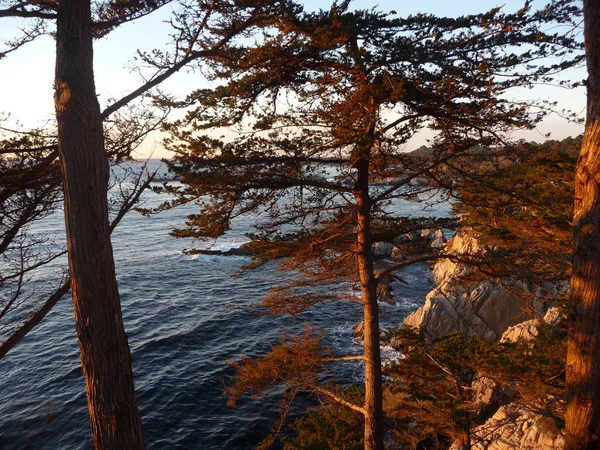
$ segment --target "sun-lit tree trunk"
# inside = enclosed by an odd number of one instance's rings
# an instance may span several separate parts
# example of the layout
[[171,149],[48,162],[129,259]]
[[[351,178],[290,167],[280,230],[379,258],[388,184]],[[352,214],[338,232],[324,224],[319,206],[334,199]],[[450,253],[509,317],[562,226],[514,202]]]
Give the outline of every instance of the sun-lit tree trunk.
[[568,342],[567,371],[566,450],[588,450],[600,448],[600,3],[596,0],[584,0],[585,26],[585,43],[588,71],[588,98],[586,130],[575,177],[574,243]]
[[357,253],[358,269],[361,285],[361,291],[364,320],[364,334],[363,338],[365,371],[365,401],[364,405],[365,413],[364,444],[365,450],[383,450],[382,380],[379,335],[379,314],[371,248],[369,183],[368,176],[368,160],[360,159],[356,164],[358,181],[355,197],[357,212]]
[[107,197],[109,169],[104,147],[101,114],[95,91],[93,72],[93,52],[90,4],[89,0],[61,0],[59,4],[56,37],[57,49],[55,91],[55,101],[61,165],[64,180],[65,214],[70,275],[76,325],[94,442],[96,449],[134,450],[144,448],[142,425],[135,397],[130,354],[123,323],[109,231]]

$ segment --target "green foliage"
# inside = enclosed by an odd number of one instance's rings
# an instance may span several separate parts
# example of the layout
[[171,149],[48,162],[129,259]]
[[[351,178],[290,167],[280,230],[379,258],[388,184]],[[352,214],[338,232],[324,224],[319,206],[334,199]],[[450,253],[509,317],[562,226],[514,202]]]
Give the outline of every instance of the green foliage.
[[564,368],[566,352],[566,328],[564,322],[556,327],[541,326],[538,336],[529,341],[522,340],[515,343],[490,343],[479,337],[467,337],[463,334],[452,335],[427,346],[423,334],[416,330],[402,329],[397,332],[397,342],[405,354],[405,358],[387,369],[386,373],[391,379],[387,382],[386,413],[395,437],[402,446],[413,449],[422,440],[452,442],[485,419],[474,402],[472,384],[475,379],[483,377],[493,380],[501,386],[501,395],[508,396],[523,405],[548,416],[561,423],[563,419],[564,385]]
[[[437,169],[460,159],[472,160],[473,147],[504,142],[506,132],[516,127],[532,127],[544,116],[524,103],[508,101],[505,92],[516,86],[524,87],[540,81],[549,82],[556,70],[580,62],[580,42],[549,25],[571,22],[580,12],[571,2],[557,1],[542,11],[532,11],[528,5],[513,14],[497,10],[456,18],[441,18],[425,15],[403,18],[371,10],[350,10],[348,2],[336,3],[329,9],[307,14],[299,5],[288,3],[263,32],[259,43],[248,48],[241,47],[230,58],[214,57],[209,75],[223,84],[212,90],[201,89],[191,93],[182,105],[189,109],[185,118],[170,124],[167,145],[176,155],[170,166],[185,186],[166,188],[178,197],[163,207],[196,201],[200,206],[199,213],[188,216],[185,226],[172,232],[175,236],[213,239],[229,231],[233,219],[246,214],[259,215],[251,269],[274,259],[286,258],[281,268],[299,273],[307,285],[333,284],[331,280],[356,281],[357,196],[366,196],[372,236],[378,238],[426,227],[430,220],[395,221],[390,218],[390,201],[422,199],[422,195],[432,196],[444,183]],[[403,145],[424,127],[436,132],[432,152],[425,159],[406,154]],[[202,130],[235,125],[242,133],[226,140],[206,136]],[[279,288],[279,304],[301,298],[296,280],[287,294]],[[567,58],[558,65],[545,66],[534,61],[549,54]],[[422,253],[423,249],[406,247],[406,253]],[[411,183],[417,178],[430,178],[430,183]],[[317,302],[311,297],[302,308]],[[273,311],[299,311],[277,307]]]
[[[322,403],[321,407],[310,409],[305,417],[296,420],[289,426],[296,434],[295,436],[282,438],[283,448],[287,450],[359,450],[363,448],[363,435],[361,431],[363,419],[361,415],[333,401],[325,399]],[[356,404],[360,403],[361,399],[364,395],[363,389],[356,387],[344,389],[344,396]]]
[[457,188],[457,201],[454,205],[454,211],[461,216],[461,224],[472,228],[489,251],[486,257],[485,275],[505,276],[510,275],[522,280],[529,280],[537,284],[547,281],[567,280],[570,276],[572,236],[571,224],[574,200],[574,171],[576,156],[582,137],[560,141],[549,141],[543,144],[528,143],[504,151],[503,158],[497,166],[481,165],[480,170],[459,181]]
[[[578,4],[559,0],[540,11],[533,11],[529,3],[513,14],[498,9],[453,19],[422,15],[403,18],[371,10],[351,10],[348,1],[334,3],[330,9],[308,14],[298,5],[285,1],[279,15],[265,27],[255,45],[245,48],[242,44],[228,56],[217,55],[212,59],[209,77],[222,84],[211,90],[196,90],[180,106],[188,107],[186,117],[168,126],[167,147],[176,153],[170,167],[180,178],[184,186],[166,188],[178,197],[164,207],[196,201],[201,207],[174,236],[216,239],[230,229],[235,218],[248,214],[258,215],[257,233],[252,234],[254,257],[251,268],[282,257],[281,269],[291,271],[295,277],[273,289],[263,304],[273,312],[298,313],[320,301],[345,297],[339,283],[348,281],[361,288],[363,305],[376,303],[371,237],[425,228],[432,220],[391,220],[391,202],[435,196],[456,162],[477,160],[476,149],[498,146],[514,128],[531,128],[542,119],[548,108],[532,109],[530,103],[508,100],[511,88],[555,81],[555,73],[582,60],[580,41],[555,29],[556,22],[570,24],[579,14]],[[400,423],[419,429],[437,442],[438,436],[459,434],[471,424],[465,405],[465,388],[475,372],[458,367],[468,362],[440,344],[440,349],[414,358],[422,367],[422,380],[401,373],[403,365],[390,373],[399,379],[395,404],[404,405],[408,415],[389,416]],[[238,380],[231,385],[232,400],[283,383],[289,391],[315,383],[317,365],[299,342],[275,347],[268,355],[236,365]],[[307,419],[297,441],[317,447],[329,445],[314,434],[317,430],[337,443],[346,426],[337,427],[320,411],[314,419]],[[423,159],[404,153],[404,145],[422,129],[434,130],[433,151]],[[465,356],[485,351],[484,341],[452,341]],[[217,127],[238,127],[238,135],[225,139],[208,138],[202,131]],[[544,65],[550,55],[560,62]],[[406,253],[424,251],[416,245]],[[401,390],[407,384],[413,393]],[[427,183],[413,182],[426,177]]]
[[307,328],[304,336],[284,336],[280,344],[272,347],[269,353],[260,357],[244,359],[240,362],[231,362],[231,366],[235,371],[235,376],[226,386],[226,394],[229,398],[228,405],[233,406],[243,396],[247,394],[258,396],[264,391],[281,384],[297,389],[301,388],[305,389],[312,385],[316,384],[318,368],[327,352],[321,345],[320,337],[312,335],[311,330]]

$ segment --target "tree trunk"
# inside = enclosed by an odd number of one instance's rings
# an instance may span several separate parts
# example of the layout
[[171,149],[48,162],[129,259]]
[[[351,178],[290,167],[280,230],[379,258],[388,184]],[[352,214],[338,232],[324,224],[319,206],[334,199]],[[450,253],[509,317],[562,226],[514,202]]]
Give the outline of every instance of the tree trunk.
[[459,433],[454,443],[453,444],[453,448],[464,450],[471,450],[471,440],[469,424],[466,424],[464,429]]
[[573,270],[571,282],[571,299],[569,317],[568,350],[566,374],[567,392],[566,427],[566,450],[588,450],[600,448],[600,3],[596,0],[584,0],[585,22],[585,44],[589,77],[588,82],[588,97],[586,130],[575,177],[574,242],[573,257]]
[[364,446],[365,450],[383,450],[382,380],[379,335],[379,313],[377,301],[376,287],[371,250],[370,213],[370,200],[368,188],[368,161],[362,158],[355,164],[358,171],[358,188],[355,198],[357,206],[357,261],[360,280],[364,319],[364,335],[363,339],[365,371],[365,415]]
[[80,348],[82,369],[86,384],[88,404],[95,448],[100,449],[136,450],[144,447],[142,426],[135,396],[130,354],[123,323],[109,231],[107,197],[109,169],[104,149],[102,122],[93,79],[93,52],[90,4],[89,0],[61,0],[59,4],[56,35],[57,49],[55,91],[55,105],[58,128],[59,148],[64,187],[67,240],[76,329]]

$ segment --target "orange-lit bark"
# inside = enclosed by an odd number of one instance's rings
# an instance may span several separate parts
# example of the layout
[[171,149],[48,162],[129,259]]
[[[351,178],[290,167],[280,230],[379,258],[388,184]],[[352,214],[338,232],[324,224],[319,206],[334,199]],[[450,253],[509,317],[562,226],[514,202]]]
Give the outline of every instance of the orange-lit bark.
[[107,191],[109,169],[104,147],[101,114],[95,91],[93,72],[93,53],[90,4],[89,0],[63,0],[59,3],[56,38],[57,48],[55,94],[55,105],[58,129],[59,149],[63,177],[69,265],[76,327],[81,354],[82,369],[86,384],[89,411],[95,447],[99,449],[134,450],[144,448],[143,433],[135,396],[130,354],[123,324],[111,244],[108,218]]
[[365,417],[364,436],[364,450],[383,450],[383,444],[382,380],[380,346],[379,339],[379,314],[376,290],[376,279],[374,275],[373,260],[371,253],[370,206],[368,171],[368,160],[362,159],[356,163],[358,180],[355,198],[357,210],[357,261],[360,280],[364,320],[364,334],[363,338],[365,371],[365,394],[364,413]]
[[588,71],[588,98],[586,130],[575,177],[574,242],[568,344],[567,371],[566,450],[588,450],[600,448],[600,3],[595,0],[584,0],[585,26],[585,42]]

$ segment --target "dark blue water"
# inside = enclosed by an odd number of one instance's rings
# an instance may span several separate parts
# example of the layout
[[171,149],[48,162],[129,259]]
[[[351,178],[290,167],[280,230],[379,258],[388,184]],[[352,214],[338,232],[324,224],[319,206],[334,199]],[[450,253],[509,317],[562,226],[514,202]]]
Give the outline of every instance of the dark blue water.
[[[360,306],[349,302],[335,302],[315,307],[295,321],[289,318],[258,315],[256,310],[244,307],[259,301],[269,287],[282,278],[273,265],[230,278],[248,259],[240,257],[184,255],[180,250],[194,244],[168,237],[169,228],[182,224],[185,215],[195,210],[190,206],[148,218],[131,212],[114,233],[113,240],[125,324],[132,353],[137,393],[149,449],[253,449],[267,434],[277,415],[277,396],[268,396],[262,401],[244,400],[235,408],[226,407],[221,380],[231,373],[226,362],[262,353],[280,340],[283,329],[302,329],[302,321],[310,321],[324,336],[325,343],[341,354],[361,352],[360,343],[352,339],[352,326],[361,320]],[[67,295],[42,323],[0,362],[0,449],[85,449],[91,447],[91,434],[70,299]],[[394,284],[396,305],[382,304],[382,326],[397,326],[406,315],[418,307],[431,286],[426,265],[408,268],[402,277],[410,286]],[[239,220],[234,230],[216,244],[216,249],[236,246],[243,242],[255,218]],[[60,245],[64,231],[61,212],[40,222],[36,230],[54,233]],[[338,380],[360,382],[362,366],[355,362],[336,369]],[[37,275],[41,283],[61,278],[63,260]],[[424,215],[417,204],[400,205],[405,214]],[[166,198],[149,192],[146,206],[157,205]],[[434,213],[447,213],[448,205],[438,205]],[[390,350],[384,350],[384,356],[394,356]]]

